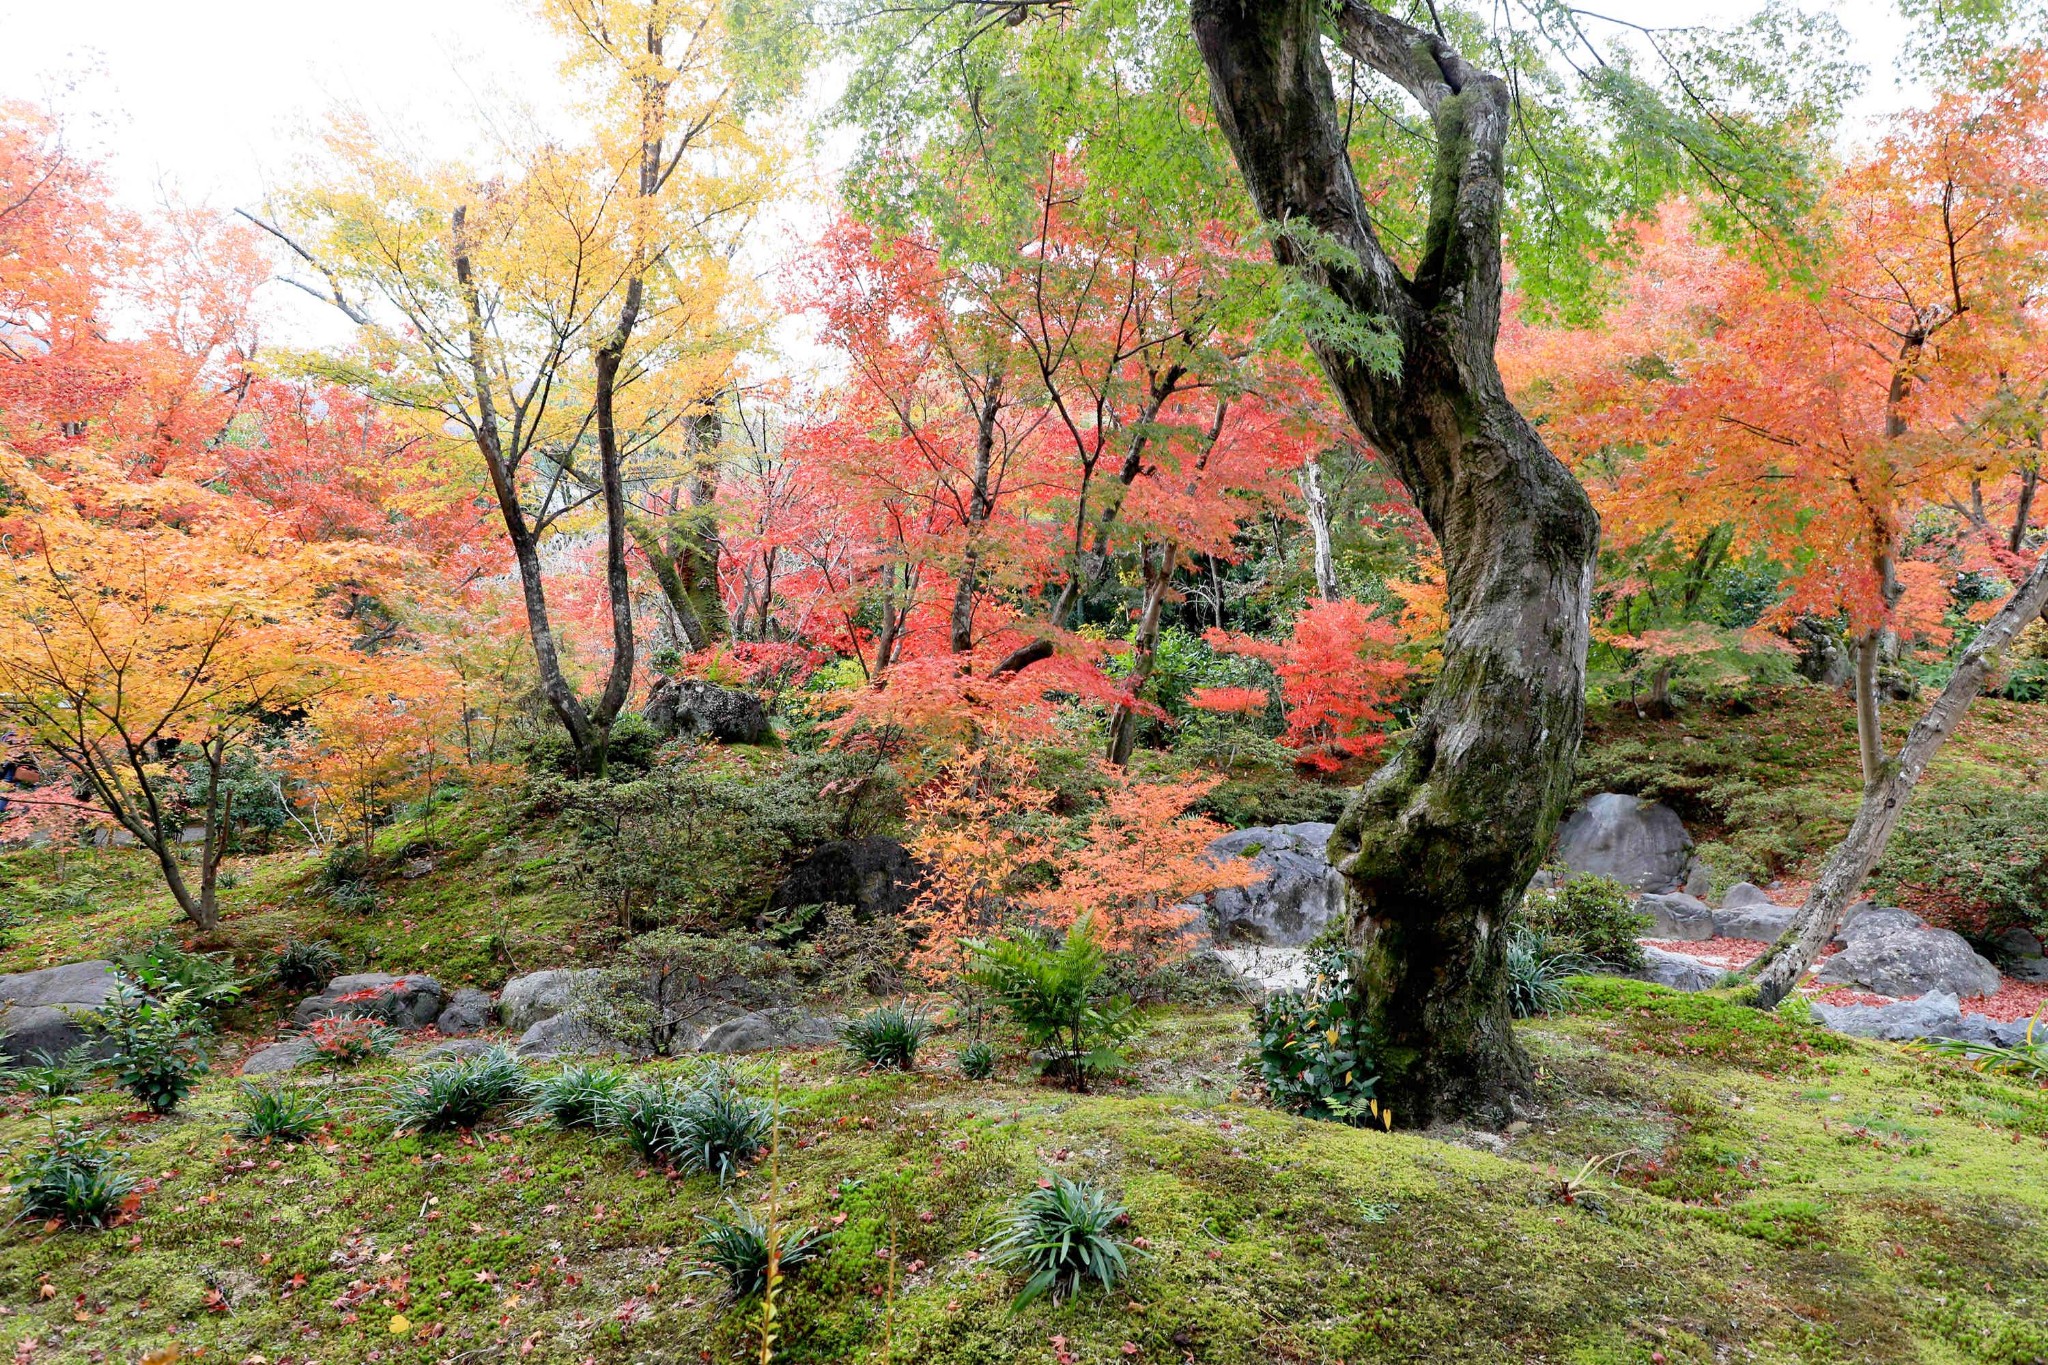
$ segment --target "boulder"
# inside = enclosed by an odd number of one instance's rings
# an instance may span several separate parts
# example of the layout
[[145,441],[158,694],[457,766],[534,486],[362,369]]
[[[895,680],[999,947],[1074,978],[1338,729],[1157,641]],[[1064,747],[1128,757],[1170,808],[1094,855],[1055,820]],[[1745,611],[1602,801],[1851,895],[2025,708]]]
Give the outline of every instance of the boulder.
[[723,1054],[749,1053],[780,1048],[812,1048],[831,1045],[837,1041],[843,1019],[814,1015],[796,1009],[776,1009],[745,1014],[718,1024],[703,1036],[696,1050],[704,1053]]
[[507,1029],[523,1033],[537,1023],[560,1014],[569,1007],[574,989],[586,972],[575,969],[545,969],[508,980],[500,993],[497,1012]]
[[1292,825],[1242,829],[1220,837],[1208,846],[1207,857],[1220,865],[1233,857],[1248,859],[1263,878],[1245,886],[1221,888],[1208,896],[1212,930],[1218,941],[1284,946],[1302,945],[1315,938],[1332,918],[1341,915],[1344,903],[1343,877],[1327,862],[1326,848],[1333,824],[1306,822]]
[[1846,911],[1834,937],[1834,943],[1844,946],[1860,939],[1880,937],[1894,933],[1927,927],[1919,917],[1901,909],[1876,906],[1873,902],[1864,901],[1852,906]]
[[713,739],[723,743],[757,744],[769,733],[768,713],[759,698],[751,693],[721,687],[702,680],[663,678],[654,685],[642,714],[651,727],[665,739],[680,736]]
[[1715,937],[1716,914],[1700,899],[1680,892],[1663,894],[1647,894],[1639,898],[1636,909],[1649,917],[1650,923],[1643,936],[1648,938],[1670,940],[1702,940]]
[[568,1013],[555,1013],[538,1020],[523,1032],[514,1049],[521,1058],[580,1055],[634,1054],[634,1050],[622,1041],[602,1033]]
[[1724,969],[1683,954],[1645,945],[1642,950],[1643,966],[1630,974],[1635,978],[1683,991],[1697,991],[1714,987],[1724,974]]
[[1826,1027],[1845,1034],[1894,1041],[1957,1036],[1962,1028],[1962,1018],[1957,997],[1951,993],[1936,991],[1914,1000],[1903,1000],[1884,1005],[1854,1005],[1832,1006],[1816,1002],[1811,1005],[1812,1012]]
[[119,980],[110,961],[89,960],[24,973],[0,975],[0,1053],[16,1063],[31,1061],[41,1052],[55,1057],[88,1040],[88,1032],[76,1016],[103,1005],[114,993]]
[[1769,906],[1774,904],[1767,893],[1753,884],[1746,882],[1737,882],[1729,887],[1721,898],[1720,908],[1724,910],[1738,910],[1755,906]]
[[1858,936],[1825,963],[1815,979],[1823,984],[1843,984],[1889,996],[1910,997],[1939,992],[1965,998],[1995,992],[2000,984],[1998,969],[1972,950],[1966,940],[1951,931],[1920,927],[1880,935]]
[[443,1009],[443,989],[434,978],[421,974],[394,976],[382,973],[359,973],[334,978],[320,993],[302,1000],[293,1010],[292,1021],[301,1027],[321,1018],[344,1016],[375,1018],[400,1029],[418,1029],[434,1023]]
[[2042,941],[2026,929],[2014,928],[2005,932],[1995,943],[2001,957],[2001,965],[2006,974],[2024,982],[2048,982],[2048,956],[2044,956]]
[[437,1043],[423,1050],[414,1061],[414,1066],[423,1066],[480,1055],[500,1045],[489,1040],[478,1038],[460,1037]]
[[1681,888],[1684,892],[1697,898],[1704,899],[1711,893],[1712,869],[1709,864],[1695,856],[1688,864]]
[[453,1037],[481,1032],[493,1022],[496,1012],[493,1001],[488,993],[476,988],[464,987],[456,990],[435,1020],[435,1026],[440,1033]]
[[285,1073],[313,1060],[317,1054],[311,1039],[293,1038],[269,1044],[250,1053],[243,1061],[239,1069],[239,1075],[252,1076]]
[[1725,909],[1714,912],[1715,931],[1718,936],[1774,943],[1782,936],[1798,913],[1794,908],[1765,904],[1734,910]]
[[1662,892],[1683,886],[1693,866],[1692,841],[1677,813],[1664,805],[1624,794],[1604,793],[1591,797],[1568,818],[1559,836],[1557,856],[1575,873],[1605,875],[1643,892]]
[[895,916],[908,908],[920,889],[920,869],[909,851],[895,839],[877,836],[860,839],[831,841],[792,866],[770,898],[766,919],[801,907],[831,904],[849,907],[863,921]]
[[[2016,1047],[2026,1042],[2030,1020],[2025,1018],[2007,1021],[1996,1020],[1981,1014],[1966,1014],[1961,1017],[1960,1028],[1952,1035],[1974,1043],[2003,1048]],[[2036,1040],[2048,1035],[2048,1025],[2036,1030]]]

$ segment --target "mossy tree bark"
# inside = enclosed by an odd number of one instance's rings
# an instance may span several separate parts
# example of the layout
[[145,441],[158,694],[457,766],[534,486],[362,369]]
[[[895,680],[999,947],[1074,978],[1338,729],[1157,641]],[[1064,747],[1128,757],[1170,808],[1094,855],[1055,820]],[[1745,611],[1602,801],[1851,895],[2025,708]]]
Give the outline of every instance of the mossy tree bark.
[[[1502,294],[1501,217],[1510,96],[1504,81],[1466,61],[1443,40],[1352,0],[1192,0],[1192,19],[1220,119],[1264,219],[1276,226],[1276,257],[1295,278],[1382,334],[1398,364],[1357,344],[1352,328],[1311,332],[1323,369],[1361,432],[1406,483],[1440,544],[1447,572],[1449,626],[1440,678],[1409,737],[1350,803],[1330,847],[1349,885],[1359,1010],[1375,1030],[1382,1072],[1380,1097],[1403,1126],[1504,1114],[1529,1071],[1509,1026],[1502,931],[1545,850],[1565,800],[1581,736],[1590,599],[1599,525],[1587,495],[1508,399],[1494,358]],[[1429,113],[1437,140],[1428,231],[1412,278],[1380,246],[1358,187],[1322,45],[1327,24],[1346,53],[1403,86]]]

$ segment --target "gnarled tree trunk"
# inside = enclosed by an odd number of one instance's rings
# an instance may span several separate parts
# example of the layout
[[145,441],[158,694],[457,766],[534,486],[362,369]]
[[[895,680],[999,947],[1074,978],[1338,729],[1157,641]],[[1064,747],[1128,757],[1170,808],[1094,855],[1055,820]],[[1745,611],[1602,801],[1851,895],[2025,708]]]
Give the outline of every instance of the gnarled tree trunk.
[[[1528,1075],[1506,1004],[1503,929],[1545,850],[1565,799],[1582,732],[1584,666],[1599,521],[1584,491],[1508,399],[1494,359],[1501,304],[1501,208],[1510,94],[1501,79],[1468,63],[1443,41],[1351,0],[1191,0],[1192,18],[1220,119],[1263,216],[1276,226],[1279,263],[1386,332],[1399,365],[1327,337],[1312,337],[1325,372],[1362,433],[1406,483],[1443,549],[1450,622],[1441,676],[1410,736],[1351,802],[1330,845],[1350,888],[1359,1009],[1377,1034],[1382,1101],[1403,1126],[1504,1112]],[[1321,39],[1326,20],[1347,52],[1405,87],[1431,115],[1437,146],[1428,231],[1414,277],[1407,276],[1378,244],[1353,172]]]

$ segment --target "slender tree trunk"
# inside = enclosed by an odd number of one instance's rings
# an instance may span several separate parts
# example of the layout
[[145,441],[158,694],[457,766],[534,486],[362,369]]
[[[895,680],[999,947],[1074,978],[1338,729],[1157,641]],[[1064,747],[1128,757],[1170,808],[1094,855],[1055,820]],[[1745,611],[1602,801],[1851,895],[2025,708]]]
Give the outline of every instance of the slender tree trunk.
[[2021,488],[2008,540],[2008,550],[2016,554],[2025,550],[2027,534],[2033,503],[2041,477],[2039,469],[2027,469],[2022,472]]
[[[1501,218],[1510,96],[1504,81],[1462,59],[1445,41],[1354,0],[1192,0],[1192,19],[1221,123],[1264,219],[1281,226],[1274,249],[1283,268],[1384,332],[1400,353],[1398,368],[1322,339],[1317,356],[1363,436],[1386,457],[1413,495],[1444,552],[1450,620],[1441,675],[1408,738],[1351,803],[1331,840],[1330,853],[1349,883],[1357,1013],[1374,1031],[1382,1101],[1405,1126],[1464,1116],[1500,1117],[1527,1083],[1528,1065],[1510,1027],[1504,957],[1507,920],[1542,857],[1566,798],[1583,724],[1583,679],[1599,521],[1584,491],[1508,399],[1494,359],[1501,304]],[[1430,113],[1437,164],[1421,258],[1411,280],[1379,246],[1354,175],[1322,42],[1326,22],[1348,55],[1404,86]]]
[[1909,734],[1895,762],[1866,793],[1850,831],[1833,853],[1795,920],[1775,948],[1753,967],[1758,1003],[1766,1009],[1774,1006],[1794,989],[1822,948],[1831,940],[1849,903],[1881,856],[1919,780],[1978,694],[2002,650],[2027,623],[2048,609],[2048,552],[2044,552],[2026,579],[1970,643],[1945,689]]
[[1304,464],[1298,476],[1313,542],[1313,564],[1318,596],[1324,601],[1335,600],[1338,590],[1333,556],[1328,503],[1322,488],[1319,458],[1312,455]]
[[1128,690],[1133,703],[1118,703],[1110,713],[1107,761],[1120,767],[1126,765],[1135,743],[1137,720],[1136,700],[1140,697],[1155,667],[1163,604],[1180,554],[1177,544],[1169,541],[1160,546],[1140,549],[1144,568],[1144,591],[1134,642],[1132,667]]
[[1854,642],[1854,694],[1863,790],[1868,794],[1883,780],[1885,758],[1878,692],[1878,672],[1881,650],[1881,633],[1873,629]]
[[993,479],[995,445],[998,435],[998,421],[1003,405],[1002,375],[994,374],[984,384],[982,402],[977,414],[977,438],[965,527],[966,547],[956,584],[949,625],[949,642],[952,653],[967,653],[973,646],[973,619],[980,555],[979,536],[992,514],[994,503]]

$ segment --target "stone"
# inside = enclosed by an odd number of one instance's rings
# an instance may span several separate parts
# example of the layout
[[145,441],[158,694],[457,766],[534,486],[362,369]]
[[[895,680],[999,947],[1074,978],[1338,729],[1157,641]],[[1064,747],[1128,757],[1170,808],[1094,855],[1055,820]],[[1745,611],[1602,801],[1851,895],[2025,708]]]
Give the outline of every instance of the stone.
[[1953,993],[1934,991],[1913,1000],[1903,1000],[1884,1005],[1858,1005],[1830,1006],[1816,1001],[1810,1007],[1816,1018],[1831,1030],[1855,1036],[1893,1041],[1958,1036],[1963,1025],[1958,999]]
[[88,960],[23,973],[0,975],[0,1053],[16,1063],[33,1061],[39,1052],[57,1056],[89,1040],[88,1030],[77,1017],[104,1004],[119,984],[112,963],[102,960]]
[[1907,911],[1889,907],[1880,907],[1868,900],[1851,905],[1844,913],[1833,940],[1838,945],[1844,945],[1861,937],[1874,937],[1909,929],[1924,927],[1924,921]]
[[1608,876],[1640,892],[1665,892],[1684,885],[1692,860],[1693,843],[1678,815],[1667,806],[1628,795],[1607,792],[1591,797],[1567,819],[1559,836],[1557,855],[1574,873]]
[[2041,958],[2045,955],[2042,941],[2026,928],[2015,927],[2007,930],[1995,940],[1995,945],[2003,955],[2016,959]]
[[570,1005],[575,988],[586,972],[576,969],[547,969],[512,978],[505,983],[498,1002],[499,1017],[508,1029],[523,1033],[537,1023],[564,1012]]
[[921,888],[921,869],[906,847],[894,839],[875,836],[861,839],[829,841],[792,866],[774,892],[762,923],[798,908],[831,904],[849,907],[862,922],[897,915],[909,907]]
[[843,1019],[792,1009],[779,1009],[752,1012],[720,1023],[707,1032],[697,1046],[699,1052],[717,1054],[741,1054],[783,1048],[811,1048],[833,1045],[837,1040]]
[[418,1029],[434,1023],[443,1008],[443,991],[436,979],[419,973],[397,976],[381,973],[360,973],[333,978],[321,992],[303,1000],[293,1009],[292,1021],[300,1027],[322,1018],[344,1016],[374,1018],[401,1029]]
[[1233,977],[1265,992],[1301,991],[1309,985],[1310,975],[1307,950],[1302,948],[1254,945],[1245,947],[1218,947],[1211,951]]
[[634,1055],[634,1050],[622,1041],[604,1034],[568,1013],[555,1013],[538,1020],[523,1032],[514,1049],[521,1058],[580,1055]]
[[422,1066],[474,1056],[490,1051],[500,1045],[486,1039],[462,1037],[434,1044],[421,1052],[415,1060],[415,1066]]
[[1708,989],[1716,985],[1724,974],[1723,968],[1680,953],[1643,945],[1643,966],[1630,974],[1635,978],[1687,992]]
[[470,987],[456,989],[435,1020],[435,1026],[440,1033],[453,1037],[480,1032],[492,1023],[496,1015],[494,1003],[487,992]]
[[1940,991],[1963,998],[1994,993],[2000,986],[1998,969],[1972,950],[1966,940],[1951,931],[1921,927],[1877,935],[1860,935],[1824,964],[1815,979],[1824,984],[1842,984],[1888,996],[1912,997]]
[[1220,865],[1233,858],[1247,858],[1263,878],[1242,887],[1225,887],[1207,895],[1212,932],[1219,943],[1245,943],[1293,947],[1312,941],[1333,918],[1341,917],[1344,904],[1343,878],[1327,861],[1326,846],[1334,825],[1320,822],[1306,822],[1283,826],[1246,828],[1225,835],[1210,843],[1206,857]]
[[751,693],[722,687],[701,680],[664,678],[655,683],[642,714],[651,727],[665,739],[681,736],[713,739],[723,743],[757,744],[767,737],[769,726],[767,711],[760,699]]
[[1717,936],[1776,943],[1799,913],[1795,908],[1766,904],[1737,909],[1715,911],[1713,917]]
[[2005,973],[2017,980],[2031,983],[2048,982],[2048,957],[2044,957],[2042,941],[2026,929],[2016,927],[2008,930],[1994,942],[2001,957],[2001,966]]
[[313,1060],[317,1054],[311,1039],[293,1038],[269,1044],[250,1053],[243,1061],[238,1074],[245,1076],[268,1075],[288,1072]]
[[1720,908],[1724,910],[1738,910],[1754,906],[1769,906],[1774,904],[1767,893],[1753,884],[1746,882],[1737,882],[1729,887],[1721,898]]
[[1703,900],[1710,894],[1712,878],[1712,866],[1695,856],[1688,865],[1681,889],[1687,894]]
[[1648,916],[1650,923],[1643,936],[1648,938],[1668,940],[1705,940],[1715,936],[1715,912],[1698,898],[1678,892],[1663,894],[1646,894],[1638,899],[1637,910]]

